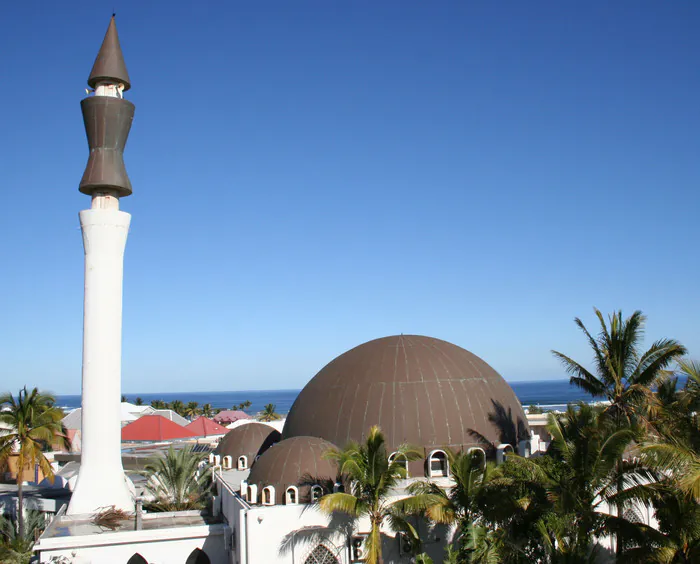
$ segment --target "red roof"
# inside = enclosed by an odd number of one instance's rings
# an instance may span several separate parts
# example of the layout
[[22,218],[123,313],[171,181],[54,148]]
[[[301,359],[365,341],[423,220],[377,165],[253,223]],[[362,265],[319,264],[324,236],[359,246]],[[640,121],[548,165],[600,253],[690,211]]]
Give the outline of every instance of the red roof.
[[220,424],[229,424],[241,419],[251,419],[252,417],[244,412],[239,410],[225,410],[220,412],[214,417],[214,421]]
[[160,441],[174,439],[195,437],[196,435],[190,430],[160,415],[145,415],[122,428],[122,441]]
[[185,428],[193,432],[196,436],[221,435],[228,433],[229,429],[220,425],[205,417],[199,417],[187,425]]

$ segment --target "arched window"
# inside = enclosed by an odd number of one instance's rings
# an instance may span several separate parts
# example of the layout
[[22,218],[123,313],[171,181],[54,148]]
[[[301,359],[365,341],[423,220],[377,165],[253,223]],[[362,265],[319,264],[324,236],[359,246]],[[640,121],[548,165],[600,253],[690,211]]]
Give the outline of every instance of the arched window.
[[291,486],[287,488],[285,498],[285,503],[289,505],[296,504],[298,503],[298,491],[295,486]]
[[237,469],[240,470],[244,470],[248,468],[247,457],[244,455],[242,455],[238,457],[237,465]]
[[340,564],[339,560],[328,547],[322,544],[317,546],[312,550],[304,561],[304,564]]
[[498,465],[504,462],[507,454],[514,452],[513,447],[509,444],[500,444],[497,448],[496,456]]
[[257,485],[253,484],[248,486],[248,502],[251,504],[256,504],[257,502]]
[[208,460],[210,464],[214,464],[215,456],[213,452],[209,454],[208,459]]
[[478,457],[479,462],[482,467],[486,464],[486,453],[483,448],[477,447],[472,447],[467,450],[467,453],[474,457]]
[[430,454],[429,461],[429,477],[444,477],[448,476],[448,462],[446,452],[439,450],[435,450]]
[[197,548],[191,552],[186,561],[186,564],[211,564],[209,557],[201,549]]
[[267,486],[263,488],[262,497],[262,505],[274,505],[275,501],[275,490],[273,486]]
[[321,486],[319,485],[314,485],[312,486],[311,487],[311,501],[314,502],[318,501],[323,495],[323,490]]
[[226,469],[231,469],[232,467],[232,457],[227,455],[223,457],[223,468]]
[[142,556],[138,553],[135,553],[127,562],[127,564],[148,564],[147,560]]
[[[395,452],[389,456],[388,460],[390,464],[396,460],[397,463],[401,463],[404,468],[406,473],[406,477],[408,477],[408,461],[404,455],[399,455],[399,453]],[[399,460],[396,456],[400,456]]]

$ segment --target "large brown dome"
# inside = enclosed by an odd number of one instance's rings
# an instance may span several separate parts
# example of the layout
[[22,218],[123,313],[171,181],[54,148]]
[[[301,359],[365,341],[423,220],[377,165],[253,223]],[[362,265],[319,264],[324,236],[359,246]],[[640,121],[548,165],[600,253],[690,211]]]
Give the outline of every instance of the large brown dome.
[[527,421],[517,397],[502,377],[484,361],[467,350],[442,340],[423,336],[401,335],[373,340],[351,349],[326,365],[303,389],[290,410],[283,432],[283,438],[315,435],[341,447],[351,440],[362,441],[371,426],[379,425],[385,433],[388,448],[394,448],[405,442],[425,449],[477,445],[479,434],[493,444],[510,443],[517,448],[517,440],[527,438]]

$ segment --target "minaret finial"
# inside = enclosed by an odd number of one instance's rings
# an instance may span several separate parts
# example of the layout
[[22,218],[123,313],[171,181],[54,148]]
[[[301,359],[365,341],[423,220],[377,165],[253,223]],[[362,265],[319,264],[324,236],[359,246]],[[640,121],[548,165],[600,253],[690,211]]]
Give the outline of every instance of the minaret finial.
[[94,64],[88,79],[88,83],[90,87],[95,88],[98,82],[108,82],[124,84],[124,90],[128,90],[131,87],[130,80],[121,49],[115,21],[116,13],[113,13],[101,47]]

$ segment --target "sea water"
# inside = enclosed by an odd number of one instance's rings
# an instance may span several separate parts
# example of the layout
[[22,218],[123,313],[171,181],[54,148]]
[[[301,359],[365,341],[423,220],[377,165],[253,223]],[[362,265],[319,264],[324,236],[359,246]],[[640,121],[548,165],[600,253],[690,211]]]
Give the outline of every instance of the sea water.
[[[139,396],[145,405],[150,405],[152,400],[161,400],[167,403],[179,400],[186,404],[193,401],[201,405],[209,403],[213,408],[230,409],[245,401],[251,401],[251,406],[244,411],[253,414],[261,411],[266,404],[274,404],[277,412],[281,414],[287,414],[300,391],[296,389],[285,390],[264,390],[242,391],[157,393],[124,393],[129,402],[134,403]],[[523,406],[537,405],[546,410],[563,410],[568,403],[581,401],[590,402],[593,398],[581,390],[569,384],[568,380],[550,380],[546,381],[518,381],[509,383]],[[70,409],[80,407],[81,399],[79,395],[56,396],[58,406]]]

